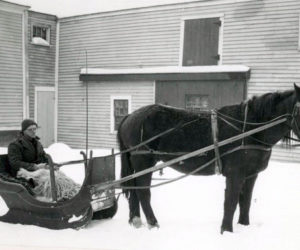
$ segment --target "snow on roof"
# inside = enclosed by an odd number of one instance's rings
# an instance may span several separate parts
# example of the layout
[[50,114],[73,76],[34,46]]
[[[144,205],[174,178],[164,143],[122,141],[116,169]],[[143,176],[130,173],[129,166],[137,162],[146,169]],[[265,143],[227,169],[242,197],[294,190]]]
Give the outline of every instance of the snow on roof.
[[180,73],[219,73],[242,72],[247,72],[251,69],[247,66],[241,65],[215,65],[213,66],[186,66],[188,67],[180,66],[167,66],[163,67],[143,68],[131,68],[117,69],[95,68],[82,68],[80,73],[83,74],[96,75],[129,74],[157,74]]

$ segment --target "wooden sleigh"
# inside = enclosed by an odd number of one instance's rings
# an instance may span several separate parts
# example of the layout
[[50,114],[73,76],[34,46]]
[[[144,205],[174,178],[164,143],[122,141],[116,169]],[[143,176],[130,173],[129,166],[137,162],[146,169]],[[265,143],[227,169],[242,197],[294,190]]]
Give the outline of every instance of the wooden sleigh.
[[[30,189],[26,187],[22,181],[15,178],[11,177],[8,170],[9,166],[7,155],[0,155],[0,195],[8,208],[8,212],[0,217],[0,221],[11,223],[17,223],[31,225],[35,225],[52,229],[81,228],[87,225],[93,219],[97,219],[110,218],[114,216],[117,210],[117,203],[114,189],[109,189],[99,192],[93,192],[90,187],[96,185],[109,181],[115,180],[115,160],[114,156],[95,157],[88,160],[85,165],[85,178],[82,186],[79,192],[71,199],[62,201],[57,201],[54,186],[52,185],[52,192],[53,202],[45,202],[37,200],[30,192]],[[55,183],[52,159],[50,163],[51,183]]]

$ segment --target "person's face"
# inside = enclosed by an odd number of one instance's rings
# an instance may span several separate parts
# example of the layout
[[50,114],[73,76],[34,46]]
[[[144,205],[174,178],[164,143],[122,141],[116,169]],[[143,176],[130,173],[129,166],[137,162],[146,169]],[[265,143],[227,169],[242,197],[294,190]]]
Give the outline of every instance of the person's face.
[[37,127],[36,125],[32,125],[28,127],[24,132],[24,134],[31,138],[35,138],[36,137],[36,133]]

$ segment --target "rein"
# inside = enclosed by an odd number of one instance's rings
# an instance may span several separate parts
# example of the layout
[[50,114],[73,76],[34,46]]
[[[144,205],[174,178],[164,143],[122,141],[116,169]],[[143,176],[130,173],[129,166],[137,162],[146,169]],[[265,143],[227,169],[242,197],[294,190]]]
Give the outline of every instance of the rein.
[[[215,149],[216,143],[219,147],[228,144],[227,140],[222,141],[219,145],[214,141],[214,145],[189,153],[188,154],[169,161],[169,163],[165,163],[155,166],[150,169],[143,170],[134,174],[130,176],[125,177],[117,181],[110,183],[105,183],[99,186],[92,186],[91,192],[97,192],[97,191],[111,188],[122,189],[147,189],[156,187],[171,183],[184,178],[197,172],[207,167],[217,161],[221,158],[225,156],[235,152],[239,150],[251,150],[251,149],[267,151],[271,151],[271,147],[267,147],[258,145],[245,145],[243,144],[226,152],[220,155],[216,155],[216,157],[211,160],[200,166],[194,170],[184,175],[178,177],[158,184],[146,186],[132,187],[121,186],[121,183],[137,177],[141,176],[150,172],[154,172],[167,166],[174,162],[174,163],[184,159],[192,157],[197,156],[196,151],[198,154],[210,150]],[[294,125],[298,135],[300,131],[298,123],[295,117],[300,114],[300,103],[297,102],[295,106],[292,114],[286,114],[278,117],[270,121],[263,123],[251,123],[247,122],[248,106],[246,106],[245,115],[243,125],[242,135],[234,136],[236,137],[231,138],[231,142],[236,140],[243,139],[247,136],[251,136],[251,131],[245,132],[247,124],[256,125],[267,124],[261,127],[265,129],[269,128],[283,122],[287,122],[287,117],[292,117],[291,127]],[[222,120],[231,126],[239,130],[241,130],[235,126],[230,122],[225,119],[220,112],[215,111],[220,114]],[[259,172],[250,175],[245,177],[247,179],[251,178],[257,175]],[[241,122],[237,120],[235,121]],[[152,138],[148,139],[151,140]]]
[[[300,128],[295,118],[296,115],[300,115],[300,103],[298,102],[295,104],[294,109],[292,114],[285,114],[277,117],[269,121],[260,123],[247,122],[248,106],[248,101],[246,108],[247,114],[245,114],[244,121],[239,120],[232,117],[224,114],[216,110],[210,111],[216,113],[221,120],[241,133],[241,130],[228,120],[231,120],[243,124],[243,132],[247,125],[256,125],[256,126],[269,124],[283,118],[292,117],[292,121],[291,126],[295,123],[297,131],[300,135]],[[186,126],[197,121],[199,118],[190,121],[185,123],[180,123],[176,126],[160,133],[152,137],[147,140],[125,150],[112,154],[110,156],[117,156],[125,153],[132,152],[132,154],[148,154],[169,155],[184,155],[190,152],[161,152],[150,149],[148,150],[138,150],[140,147],[145,146],[149,143],[161,137],[178,129]],[[64,165],[68,165],[82,163],[87,160],[75,160],[61,163],[53,163],[57,167],[61,167]],[[253,139],[267,146],[274,146],[253,137],[248,135]],[[288,139],[295,141],[300,142],[299,139],[292,138],[287,136],[287,140]],[[202,155],[206,155],[205,151]],[[143,130],[141,135],[143,137]],[[299,145],[294,145],[295,147]]]

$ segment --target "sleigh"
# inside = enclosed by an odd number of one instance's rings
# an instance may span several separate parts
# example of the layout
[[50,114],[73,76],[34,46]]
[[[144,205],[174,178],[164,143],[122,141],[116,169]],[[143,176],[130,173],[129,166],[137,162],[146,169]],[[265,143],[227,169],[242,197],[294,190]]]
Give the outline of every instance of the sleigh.
[[76,229],[84,227],[93,219],[101,219],[110,218],[114,216],[117,210],[117,202],[115,198],[115,194],[114,189],[109,189],[98,192],[93,192],[90,187],[106,182],[115,180],[115,158],[109,155],[104,157],[91,157],[88,161],[85,156],[85,165],[85,178],[80,190],[75,196],[68,200],[58,200],[55,191],[54,165],[50,157],[50,168],[52,195],[52,202],[45,202],[38,200],[31,194],[26,182],[12,177],[8,172],[9,165],[7,155],[0,155],[0,195],[6,204],[8,210],[6,214],[0,216],[0,221],[11,223],[17,223],[29,225],[35,225],[52,229],[61,229],[72,228]]
[[[6,203],[9,209],[7,213],[0,217],[0,221],[16,223],[36,225],[53,229],[74,228],[81,228],[88,224],[93,218],[97,219],[113,217],[117,210],[117,203],[115,197],[115,189],[120,188],[126,189],[151,188],[149,187],[132,187],[120,186],[124,183],[135,178],[157,171],[177,163],[202,154],[220,147],[227,145],[287,121],[287,118],[282,118],[248,131],[189,153],[185,153],[177,157],[165,162],[119,179],[115,180],[115,154],[102,157],[90,157],[90,160],[69,162],[65,164],[86,162],[85,180],[78,194],[70,200],[64,201],[57,201],[55,193],[55,183],[53,163],[50,158],[50,173],[53,183],[52,187],[53,199],[52,203],[38,201],[30,194],[24,185],[15,182],[8,179],[6,173],[1,173],[0,186],[0,195]],[[146,144],[165,134],[177,128],[172,128],[124,151],[117,153],[122,154],[130,152],[134,155],[137,154],[162,154],[165,152],[155,152],[142,150]],[[267,149],[256,145],[246,145],[237,147],[225,153],[225,155],[240,150],[258,150],[263,151]],[[6,154],[0,157],[1,169],[6,168],[8,163]],[[192,171],[189,175],[201,170],[212,162],[209,162]],[[216,161],[216,158],[211,161]]]

